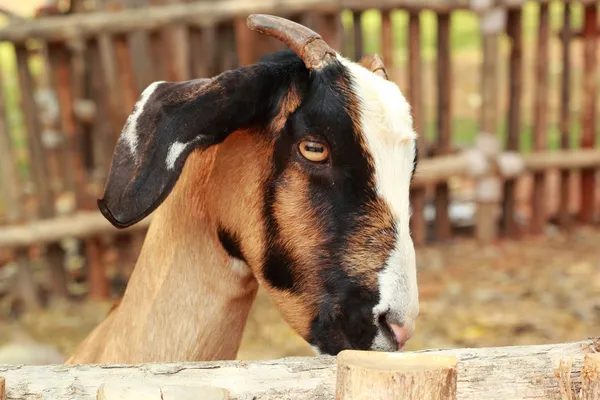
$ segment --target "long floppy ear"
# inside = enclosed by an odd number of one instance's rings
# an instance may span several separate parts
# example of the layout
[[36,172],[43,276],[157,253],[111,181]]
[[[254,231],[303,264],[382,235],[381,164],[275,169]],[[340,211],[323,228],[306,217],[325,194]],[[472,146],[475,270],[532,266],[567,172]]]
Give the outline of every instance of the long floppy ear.
[[228,135],[236,130],[265,124],[271,118],[279,100],[290,86],[292,71],[281,71],[272,64],[256,64],[223,73],[212,79],[202,79],[176,83],[162,82],[153,83],[143,92],[127,122],[117,143],[103,198],[97,201],[100,211],[116,228],[125,228],[138,222],[155,210],[166,198],[174,186],[190,153],[197,149],[204,149],[224,141]]

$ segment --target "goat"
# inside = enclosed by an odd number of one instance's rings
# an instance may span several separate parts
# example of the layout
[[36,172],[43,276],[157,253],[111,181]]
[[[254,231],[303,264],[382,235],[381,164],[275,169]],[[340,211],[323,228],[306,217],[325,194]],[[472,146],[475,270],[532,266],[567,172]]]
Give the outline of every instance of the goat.
[[152,83],[140,96],[117,143],[103,198],[97,201],[102,214],[117,228],[129,227],[154,212],[144,244],[120,305],[87,337],[67,363],[130,363],[235,359],[250,308],[260,283],[291,327],[319,353],[334,355],[344,349],[400,351],[412,335],[419,310],[414,247],[409,230],[409,187],[417,162],[416,141],[409,106],[396,84],[388,80],[381,57],[372,54],[354,63],[331,49],[318,34],[301,25],[279,17],[259,14],[247,17],[250,29],[275,37],[290,48],[264,57],[259,63],[227,71],[211,79]]

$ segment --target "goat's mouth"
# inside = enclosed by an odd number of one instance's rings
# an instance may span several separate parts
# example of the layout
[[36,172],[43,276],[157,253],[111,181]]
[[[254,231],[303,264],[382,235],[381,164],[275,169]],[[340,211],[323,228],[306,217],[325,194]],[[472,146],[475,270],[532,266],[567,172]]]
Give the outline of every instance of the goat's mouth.
[[399,351],[404,348],[405,344],[404,343],[400,344],[394,332],[388,323],[384,314],[378,317],[378,324],[381,331],[386,338],[387,339],[394,343],[395,347],[397,347]]
[[402,325],[402,326],[393,324],[388,321],[385,315],[378,316],[378,324],[381,331],[383,335],[389,342],[393,344],[393,348],[397,351],[402,351],[405,349],[407,341],[410,339],[411,335],[410,329]]

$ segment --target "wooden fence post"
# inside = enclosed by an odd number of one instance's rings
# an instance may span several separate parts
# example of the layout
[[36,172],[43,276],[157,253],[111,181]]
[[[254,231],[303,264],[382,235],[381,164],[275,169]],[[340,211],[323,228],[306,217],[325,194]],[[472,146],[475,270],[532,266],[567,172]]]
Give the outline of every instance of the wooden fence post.
[[0,377],[0,400],[6,400],[6,392],[5,383],[5,379],[4,377]]
[[[583,31],[584,50],[583,55],[584,59],[583,84],[582,123],[581,148],[591,148],[595,147],[596,125],[596,105],[597,99],[596,80],[598,73],[597,40],[598,14],[597,10],[598,6],[595,2],[585,6],[585,17]],[[595,196],[595,175],[596,171],[593,169],[584,169],[581,173],[581,199],[580,220],[584,223],[590,223],[594,220]]]
[[424,399],[433,400],[456,400],[457,370],[457,358],[453,356],[435,356],[423,354],[383,353],[379,352],[345,350],[337,355],[337,369],[336,400],[385,400],[389,399],[418,400]]
[[343,27],[341,21],[341,17],[340,13],[328,13],[323,15],[319,14],[319,33],[326,42],[336,51],[341,52],[343,48],[342,38],[343,34]]
[[18,295],[22,300],[27,310],[30,310],[34,311],[42,308],[42,304],[33,272],[27,248],[20,248],[15,251],[15,258],[18,268],[18,280],[14,292],[18,293]]
[[[480,10],[480,25],[483,38],[483,55],[481,89],[482,104],[481,109],[481,132],[476,140],[476,147],[483,152],[489,160],[499,154],[501,146],[496,135],[498,119],[498,88],[499,62],[498,51],[499,35],[505,28],[506,11],[502,8],[492,8],[486,3]],[[502,188],[499,176],[492,174],[477,181],[476,188],[477,209],[476,224],[476,237],[484,243],[489,243],[498,237],[497,226],[497,214],[501,199]]]
[[19,222],[23,217],[21,202],[22,188],[21,188],[13,152],[13,148],[6,111],[4,100],[4,77],[2,73],[2,66],[0,63],[0,180],[2,183],[0,186],[0,194],[4,202],[6,209],[6,219],[8,223]]
[[237,17],[234,22],[234,26],[236,41],[236,49],[238,56],[238,62],[239,66],[244,66],[252,64],[256,61],[256,50],[254,38],[257,33],[248,29],[246,18],[242,17]]
[[88,267],[88,294],[90,299],[97,300],[101,300],[109,298],[110,294],[110,287],[104,263],[106,247],[99,236],[86,240],[86,251]]
[[[564,151],[569,148],[570,125],[571,71],[571,39],[572,35],[571,24],[571,5],[568,1],[564,6],[563,28],[561,33],[562,51],[561,104],[560,126],[561,134],[561,147]],[[569,181],[572,173],[567,169],[562,169],[561,174],[560,199],[559,212],[559,222],[562,228],[569,228],[571,223],[569,213],[570,198]]]
[[362,13],[358,11],[354,11],[352,15],[353,15],[353,19],[354,49],[354,60],[357,61],[361,59],[364,53],[363,48],[363,40],[362,23],[361,19]]
[[[535,99],[533,141],[533,147],[534,151],[543,151],[547,150],[548,102],[548,90],[549,40],[550,25],[549,16],[549,3],[541,3],[540,9],[535,77],[536,75]],[[533,174],[534,182],[531,206],[532,210],[531,216],[530,233],[538,235],[543,233],[546,223],[546,205],[548,201],[546,194],[546,171],[540,171]]]
[[391,68],[395,66],[394,53],[395,48],[393,39],[393,24],[391,18],[391,10],[381,10],[382,25],[381,28],[381,54],[384,62],[387,68]]
[[[421,159],[426,155],[426,143],[423,113],[422,86],[421,34],[420,16],[419,12],[410,12],[408,26],[408,97],[411,107],[415,130],[418,134],[417,146]],[[427,228],[425,218],[424,211],[426,200],[426,192],[424,188],[415,188],[411,190],[411,204],[412,208],[411,227],[412,237],[416,246],[421,246],[425,244]]]
[[[452,69],[450,43],[450,29],[451,13],[443,13],[437,15],[438,24],[437,29],[437,73],[438,99],[437,126],[438,130],[437,144],[435,154],[440,155],[448,154],[450,151],[452,136],[452,122],[451,118],[452,112],[452,104],[451,100],[452,94]],[[436,240],[449,240],[452,234],[449,214],[450,196],[448,183],[444,182],[436,185],[435,190],[435,208]]]
[[[506,150],[513,151],[518,151],[521,117],[522,66],[522,8],[508,10],[507,21],[507,32],[512,42],[510,57],[509,72],[509,95],[508,118],[508,130],[506,146]],[[516,179],[507,179],[504,185],[503,218],[503,229],[506,236],[515,238],[518,233],[515,216],[516,204]]]

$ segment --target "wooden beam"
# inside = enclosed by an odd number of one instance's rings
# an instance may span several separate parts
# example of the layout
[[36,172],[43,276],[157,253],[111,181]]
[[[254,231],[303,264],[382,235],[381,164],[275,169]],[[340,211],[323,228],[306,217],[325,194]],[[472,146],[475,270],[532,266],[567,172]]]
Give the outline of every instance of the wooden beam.
[[341,352],[337,357],[337,371],[336,400],[360,400],[364,399],[377,400],[397,399],[416,400],[424,399],[437,400],[456,400],[457,358],[453,356],[442,356],[426,354],[410,354],[347,350]]
[[255,0],[251,2],[235,0],[225,0],[216,2],[203,2],[185,3],[146,7],[139,9],[128,9],[117,12],[103,12],[85,13],[67,16],[54,16],[11,26],[0,30],[0,41],[7,41],[22,43],[31,38],[45,39],[49,41],[67,41],[71,39],[84,39],[96,36],[100,34],[124,34],[139,30],[158,30],[168,25],[187,24],[199,27],[214,26],[220,22],[228,21],[235,17],[246,17],[251,13],[267,13],[279,15],[283,15],[310,10],[316,12],[330,12],[337,11],[341,8],[337,2],[325,2],[321,0]]
[[[123,233],[110,224],[99,212],[93,211],[77,212],[73,215],[56,217],[51,219],[34,221],[26,224],[0,227],[0,248],[14,248],[45,244],[55,243],[65,238],[73,237],[82,239],[105,234],[118,233]],[[138,231],[147,229],[151,221],[150,217],[125,230],[128,231]]]
[[471,159],[465,154],[458,154],[456,155],[451,155],[435,157],[423,160],[418,164],[412,184],[412,188],[421,188],[428,185],[446,182],[450,177],[457,176],[464,176],[468,174],[471,166]]
[[554,169],[576,170],[581,169],[600,169],[600,152],[594,149],[575,149],[573,150],[560,150],[552,152],[538,152],[522,154],[526,170],[531,172],[544,171]]
[[[336,357],[297,357],[264,361],[229,361],[131,365],[88,365],[0,366],[0,374],[7,379],[7,397],[16,399],[33,397],[43,400],[72,400],[76,390],[78,400],[94,400],[101,384],[122,384],[126,382],[142,382],[148,385],[166,385],[217,386],[229,391],[232,399],[258,398],[262,400],[298,399],[309,400],[335,399],[336,369]],[[572,358],[572,384],[578,387],[581,383],[581,370],[585,355],[593,352],[596,345],[592,338],[578,342],[544,345],[469,349],[431,350],[404,354],[428,354],[434,356],[455,356],[458,360],[457,400],[514,400],[559,398],[559,383],[554,374],[561,360]]]

